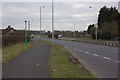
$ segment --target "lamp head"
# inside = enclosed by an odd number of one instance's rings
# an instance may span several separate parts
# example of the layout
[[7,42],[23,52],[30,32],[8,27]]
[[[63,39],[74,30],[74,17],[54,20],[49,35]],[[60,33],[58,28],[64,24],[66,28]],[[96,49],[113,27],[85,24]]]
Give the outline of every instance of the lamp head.
[[45,6],[42,7],[45,8]]
[[91,6],[88,8],[93,8]]

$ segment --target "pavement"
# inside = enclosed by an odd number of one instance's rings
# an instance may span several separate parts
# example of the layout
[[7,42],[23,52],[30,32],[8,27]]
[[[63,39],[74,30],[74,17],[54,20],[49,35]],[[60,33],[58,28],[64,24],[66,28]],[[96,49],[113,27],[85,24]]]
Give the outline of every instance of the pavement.
[[33,39],[32,42],[33,40],[33,44],[32,48],[31,48],[19,55],[15,57],[15,58],[4,64],[3,63],[2,70],[2,74],[3,76],[1,77],[6,78],[49,78],[49,68],[48,64],[49,50],[49,46],[43,43],[38,42],[37,39]]
[[[54,42],[64,46],[66,48],[72,51],[73,53],[74,51],[74,54],[78,55],[79,59],[84,66],[98,78],[118,78],[119,75],[118,74],[118,64],[120,61],[118,61],[118,48],[116,47],[107,46],[94,44],[91,44],[79,42],[68,41],[60,40],[55,39],[54,41],[56,41]],[[51,39],[46,38],[42,38],[42,39],[47,41],[51,41]]]

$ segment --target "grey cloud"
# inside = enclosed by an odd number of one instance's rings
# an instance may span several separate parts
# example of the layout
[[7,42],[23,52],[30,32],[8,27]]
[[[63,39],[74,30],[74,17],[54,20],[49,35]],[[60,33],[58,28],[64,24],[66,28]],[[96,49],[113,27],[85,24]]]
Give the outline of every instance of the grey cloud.
[[[45,6],[44,10],[42,7],[42,24],[43,28],[41,29],[50,30],[51,30],[51,2],[6,2],[2,4],[3,12],[2,10],[3,16],[3,28],[4,28],[9,24],[10,24],[17,29],[24,29],[24,21],[27,20],[35,20],[31,22],[31,29],[34,30],[39,30],[39,12],[40,6]],[[75,22],[76,30],[82,31],[80,30],[86,30],[88,26],[88,24],[95,23],[95,18],[96,12],[94,10],[90,9],[89,10],[89,6],[92,6],[97,8],[97,11],[99,11],[101,7],[105,6],[105,5],[109,7],[114,6],[112,7],[116,6],[117,8],[117,2],[110,2],[112,3],[104,2],[78,2],[80,3],[72,2],[56,2],[54,3],[55,21],[55,28],[56,30],[60,30],[62,26],[63,31],[64,30],[68,30],[68,27],[71,30],[73,30],[73,26],[71,24],[69,17],[72,16],[73,16],[73,21]],[[79,15],[81,16],[76,16],[75,18],[75,15]]]

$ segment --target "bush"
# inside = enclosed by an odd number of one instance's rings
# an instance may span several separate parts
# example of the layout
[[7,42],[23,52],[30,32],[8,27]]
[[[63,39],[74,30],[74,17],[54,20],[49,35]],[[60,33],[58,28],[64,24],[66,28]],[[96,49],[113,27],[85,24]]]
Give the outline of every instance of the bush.
[[[4,35],[6,36],[2,36],[2,47],[5,47],[13,45],[19,43],[25,42],[25,36],[21,35]],[[31,38],[27,37],[29,43],[30,40],[30,39]]]

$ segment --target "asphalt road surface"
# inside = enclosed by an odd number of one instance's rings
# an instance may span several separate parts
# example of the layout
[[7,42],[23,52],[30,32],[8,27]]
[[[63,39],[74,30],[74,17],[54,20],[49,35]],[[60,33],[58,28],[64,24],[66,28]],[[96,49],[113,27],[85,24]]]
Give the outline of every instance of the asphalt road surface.
[[49,46],[46,45],[46,44],[38,42],[35,38],[33,41],[33,47],[21,54],[16,57],[2,66],[2,72],[3,74],[2,73],[3,76],[1,77],[6,78],[49,78],[49,69],[48,64],[49,50]]
[[[63,45],[65,48],[69,49],[75,53],[73,54],[78,54],[79,57],[82,62],[86,68],[90,71],[98,78],[118,78],[118,61],[119,63],[118,58],[118,48],[116,47],[106,46],[102,45],[92,44],[77,42],[69,41],[59,40],[55,40],[55,44],[56,43]],[[47,41],[51,41],[51,39],[46,38],[42,38],[42,39]]]

